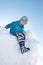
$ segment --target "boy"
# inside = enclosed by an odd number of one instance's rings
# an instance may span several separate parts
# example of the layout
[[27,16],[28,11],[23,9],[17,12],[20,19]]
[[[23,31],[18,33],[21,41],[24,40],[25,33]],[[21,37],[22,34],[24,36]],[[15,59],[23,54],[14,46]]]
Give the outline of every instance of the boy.
[[25,16],[21,17],[21,19],[19,21],[13,22],[5,26],[6,29],[10,28],[10,32],[11,34],[16,36],[19,44],[20,48],[22,54],[28,51],[29,49],[30,51],[30,48],[26,48],[25,45],[25,36],[24,32],[23,28],[24,30],[24,25],[27,24],[28,20],[29,19]]

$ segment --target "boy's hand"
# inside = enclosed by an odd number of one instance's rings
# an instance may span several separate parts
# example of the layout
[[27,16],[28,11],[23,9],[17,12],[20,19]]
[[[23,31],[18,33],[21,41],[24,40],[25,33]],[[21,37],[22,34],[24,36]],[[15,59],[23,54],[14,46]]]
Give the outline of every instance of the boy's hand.
[[26,31],[23,30],[23,33],[26,34]]

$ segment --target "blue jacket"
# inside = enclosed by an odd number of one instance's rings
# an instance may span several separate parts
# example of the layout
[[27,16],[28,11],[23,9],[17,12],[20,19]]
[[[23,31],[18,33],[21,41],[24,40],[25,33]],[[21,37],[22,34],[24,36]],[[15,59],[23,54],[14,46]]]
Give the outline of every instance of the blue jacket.
[[13,22],[5,26],[6,29],[10,28],[10,33],[13,34],[16,32],[22,32],[24,28],[25,27],[20,24],[20,19],[19,21]]

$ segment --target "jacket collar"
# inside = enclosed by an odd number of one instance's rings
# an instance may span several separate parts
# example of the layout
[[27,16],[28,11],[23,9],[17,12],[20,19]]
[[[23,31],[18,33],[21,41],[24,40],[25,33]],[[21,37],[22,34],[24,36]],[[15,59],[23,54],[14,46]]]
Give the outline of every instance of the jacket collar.
[[21,21],[19,19],[19,26],[24,26],[20,24]]

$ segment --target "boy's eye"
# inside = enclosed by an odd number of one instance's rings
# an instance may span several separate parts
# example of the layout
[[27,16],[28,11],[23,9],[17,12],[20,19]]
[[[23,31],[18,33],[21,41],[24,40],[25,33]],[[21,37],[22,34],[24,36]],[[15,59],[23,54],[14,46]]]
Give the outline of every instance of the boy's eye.
[[24,24],[24,21],[23,22]]
[[23,21],[22,23],[24,23]]

